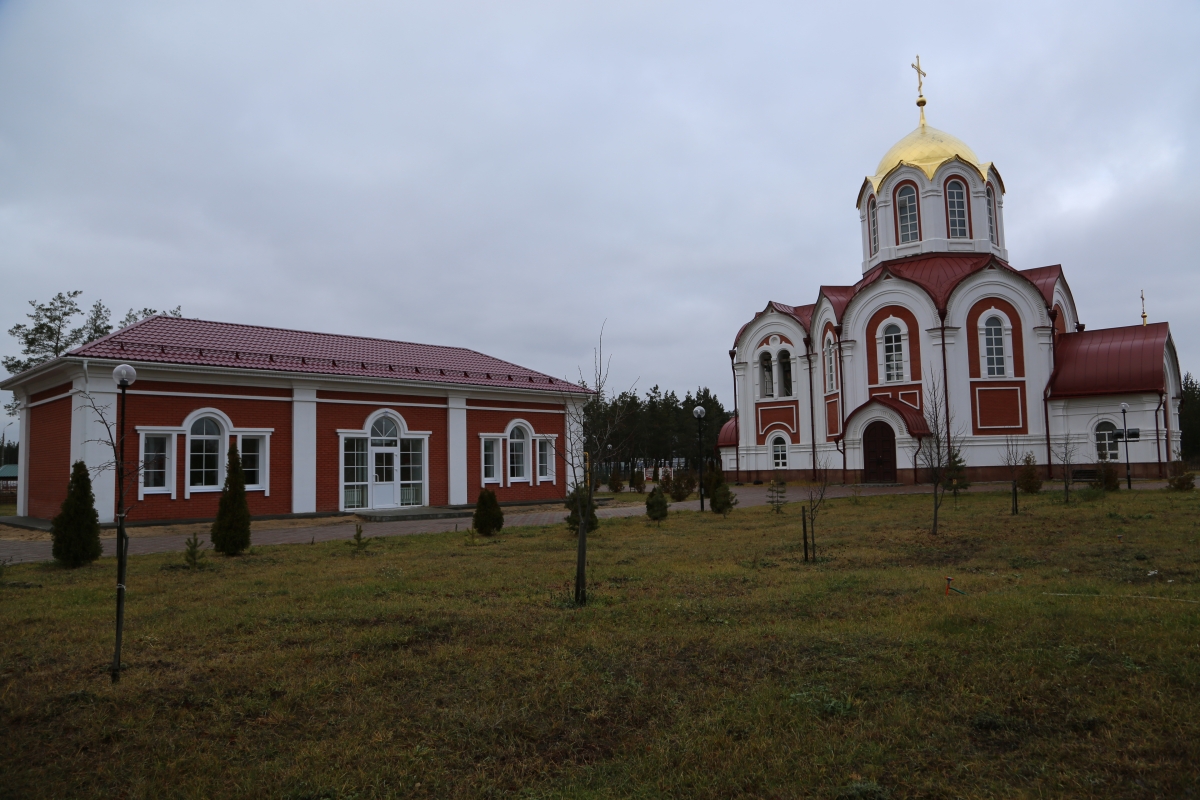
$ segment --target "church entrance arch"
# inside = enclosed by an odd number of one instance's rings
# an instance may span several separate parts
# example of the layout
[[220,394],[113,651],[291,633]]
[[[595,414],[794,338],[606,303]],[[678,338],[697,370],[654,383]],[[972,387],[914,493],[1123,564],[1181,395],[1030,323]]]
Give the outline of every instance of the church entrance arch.
[[895,432],[887,422],[876,421],[869,424],[863,433],[864,469],[864,483],[897,483],[897,465]]

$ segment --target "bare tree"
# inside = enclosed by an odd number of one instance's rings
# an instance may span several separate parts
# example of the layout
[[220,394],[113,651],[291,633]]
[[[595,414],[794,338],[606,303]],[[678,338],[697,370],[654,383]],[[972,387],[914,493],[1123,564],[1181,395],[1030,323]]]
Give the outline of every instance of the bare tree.
[[813,465],[812,480],[806,483],[804,487],[805,497],[802,509],[802,524],[806,538],[805,547],[806,561],[808,550],[808,542],[812,543],[812,560],[816,560],[815,537],[816,521],[825,501],[829,484],[829,471],[823,459],[818,458]]
[[1063,472],[1064,494],[1064,503],[1069,504],[1070,500],[1070,491],[1074,481],[1074,467],[1078,459],[1078,448],[1070,433],[1066,433],[1058,444],[1052,447],[1052,453],[1062,466]]
[[951,471],[956,455],[960,452],[964,436],[953,431],[953,421],[946,407],[940,379],[932,375],[927,378],[924,396],[924,419],[930,432],[920,450],[920,463],[926,471],[933,488],[933,516],[931,534],[935,536],[938,532],[940,510],[947,487],[947,474]]
[[1017,478],[1018,472],[1023,463],[1023,455],[1021,451],[1020,440],[1016,435],[1006,435],[1005,440],[1003,458],[1003,464],[1008,469],[1010,478],[1012,495],[1011,514],[1016,516],[1019,512],[1018,503],[1018,493]]

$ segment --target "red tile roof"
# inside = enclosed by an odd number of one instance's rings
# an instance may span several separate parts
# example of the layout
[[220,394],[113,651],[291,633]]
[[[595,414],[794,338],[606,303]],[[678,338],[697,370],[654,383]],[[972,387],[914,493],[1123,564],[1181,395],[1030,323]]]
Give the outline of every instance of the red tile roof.
[[731,447],[736,447],[738,442],[738,421],[736,415],[726,422],[721,429],[718,436],[717,445],[718,448]]
[[472,385],[574,393],[589,393],[578,385],[464,348],[429,345],[344,335],[317,333],[156,315],[69,352],[74,356],[143,362],[250,369]]
[[1166,322],[1140,325],[1061,334],[1056,337],[1055,354],[1055,369],[1050,380],[1049,397],[1073,397],[1167,391],[1166,348],[1171,336]]
[[[852,411],[846,420],[845,427],[848,427],[850,422],[855,416],[873,403],[878,403],[896,412],[900,415],[909,435],[915,438],[922,438],[931,434],[922,412],[906,403],[889,397],[875,396]],[[844,427],[842,436],[844,436]]]

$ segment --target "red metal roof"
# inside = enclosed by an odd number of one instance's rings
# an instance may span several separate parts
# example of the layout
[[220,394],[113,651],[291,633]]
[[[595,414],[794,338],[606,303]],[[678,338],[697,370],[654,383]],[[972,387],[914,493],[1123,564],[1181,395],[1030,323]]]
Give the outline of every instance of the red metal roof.
[[846,420],[846,428],[855,416],[873,403],[878,403],[898,413],[901,417],[909,435],[915,438],[922,438],[931,434],[922,412],[907,404],[895,399],[887,397],[875,396],[852,411]]
[[721,429],[718,436],[717,445],[718,448],[729,447],[736,447],[738,442],[738,430],[737,432],[738,423],[736,415],[726,422]]
[[145,362],[379,378],[576,393],[590,393],[584,387],[467,349],[334,334],[319,333],[156,315],[69,352],[73,356]]
[[815,305],[811,304],[802,306],[792,306],[774,301],[769,301],[764,311],[756,313],[752,319],[741,327],[735,337],[734,344],[735,348],[746,328],[768,310],[772,308],[778,312],[791,316],[799,322],[806,334],[808,334],[812,315]]
[[840,322],[843,313],[850,301],[857,293],[862,282],[851,286],[821,286],[819,290],[818,303],[821,296],[827,298],[833,307],[835,319]]
[[1063,271],[1061,265],[1049,266],[1017,271],[1031,281],[1039,290],[1048,308],[1052,308],[1054,287],[1062,276]]
[[1166,391],[1166,349],[1170,336],[1168,323],[1163,322],[1144,326],[1138,325],[1061,334],[1056,337],[1055,368],[1050,380],[1049,397],[1073,397]]

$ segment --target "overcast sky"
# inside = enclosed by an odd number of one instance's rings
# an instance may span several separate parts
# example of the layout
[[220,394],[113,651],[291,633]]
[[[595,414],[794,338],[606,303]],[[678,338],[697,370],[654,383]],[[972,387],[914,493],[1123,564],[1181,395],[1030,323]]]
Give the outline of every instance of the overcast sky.
[[[1143,288],[1151,321],[1170,320],[1185,370],[1200,371],[1198,144],[1200,140],[1200,3],[884,3],[526,2],[76,2],[0,2],[0,324],[22,322],[27,302],[73,288],[105,301],[118,319],[129,307],[182,307],[186,316],[464,346],[565,378],[587,369],[604,320],[614,386],[684,390],[707,384],[731,405],[728,349],[739,326],[769,301],[812,303],[819,285],[853,283],[862,273],[855,195],[886,149],[916,126],[914,53],[922,57],[929,124],[960,137],[1003,172],[1009,257],[1017,269],[1063,263],[1083,320],[1092,328],[1137,323]],[[0,353],[16,354],[15,340],[0,335]]]

